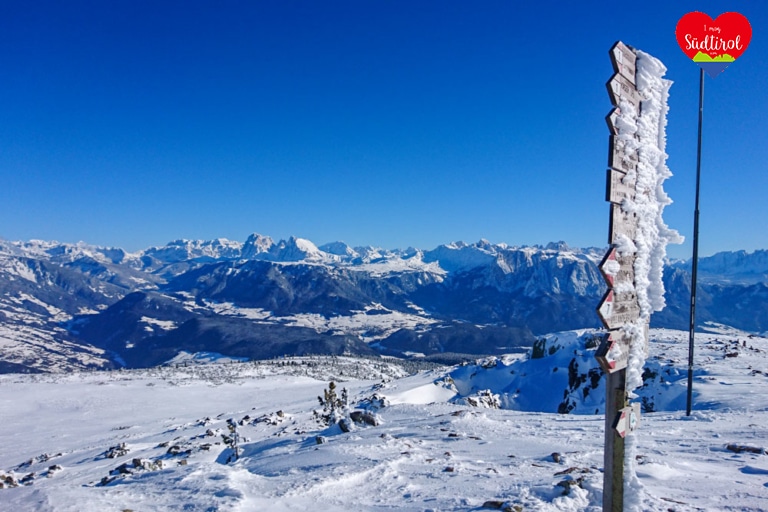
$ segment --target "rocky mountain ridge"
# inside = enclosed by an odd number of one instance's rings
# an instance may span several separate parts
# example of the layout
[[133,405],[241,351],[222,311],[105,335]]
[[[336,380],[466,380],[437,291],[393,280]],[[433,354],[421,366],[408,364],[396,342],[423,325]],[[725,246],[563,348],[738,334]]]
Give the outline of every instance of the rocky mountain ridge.
[[[69,368],[122,366],[141,367],[161,364],[181,353],[209,352],[258,360],[288,354],[381,354],[409,357],[451,358],[451,354],[485,355],[520,351],[530,347],[537,336],[557,331],[600,326],[594,310],[607,288],[597,268],[605,248],[572,249],[562,242],[546,246],[519,247],[482,241],[472,244],[457,242],[430,249],[387,250],[371,247],[351,247],[341,242],[317,246],[309,240],[294,237],[278,241],[254,233],[245,242],[180,240],[134,253],[120,249],[39,241],[0,243],[0,371],[60,371]],[[760,333],[768,329],[768,259],[764,250],[751,254],[720,255],[700,262],[708,277],[701,285],[700,318]],[[686,325],[691,279],[683,262],[673,262],[665,271],[668,307],[652,319],[658,326],[679,328]]]

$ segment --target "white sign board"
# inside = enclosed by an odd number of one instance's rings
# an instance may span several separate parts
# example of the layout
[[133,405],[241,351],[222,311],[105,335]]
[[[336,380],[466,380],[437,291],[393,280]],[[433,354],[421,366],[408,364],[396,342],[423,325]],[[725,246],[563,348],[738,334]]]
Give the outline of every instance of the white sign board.
[[620,41],[619,41],[608,51],[615,71],[635,85],[636,63],[636,55],[630,48]]
[[626,368],[628,364],[630,344],[629,340],[623,337],[620,331],[613,331],[604,335],[601,345],[598,348],[595,356],[602,369],[606,372],[610,374]]
[[639,403],[633,403],[629,406],[621,409],[614,423],[614,428],[623,439],[627,434],[636,430],[640,423],[640,417],[641,407]]
[[640,318],[640,309],[637,296],[634,290],[630,292],[621,292],[617,293],[613,289],[609,289],[598,308],[598,314],[601,320],[607,329],[612,330],[617,329]]
[[638,222],[637,214],[624,211],[619,204],[612,204],[610,214],[610,223],[609,244],[617,244],[619,235],[625,235],[631,240],[635,240]]
[[617,73],[611,79],[606,85],[608,89],[609,95],[614,106],[620,106],[620,101],[624,100],[632,104],[636,111],[639,112],[641,99],[635,87],[635,85],[622,75]]

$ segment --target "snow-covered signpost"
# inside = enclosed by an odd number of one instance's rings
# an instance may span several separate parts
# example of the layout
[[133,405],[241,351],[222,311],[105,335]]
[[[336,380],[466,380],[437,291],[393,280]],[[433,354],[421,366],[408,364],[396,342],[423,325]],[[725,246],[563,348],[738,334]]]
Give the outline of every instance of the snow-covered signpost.
[[[662,273],[667,243],[681,241],[679,235],[664,224],[660,214],[670,201],[661,185],[671,174],[666,166],[665,133],[668,92],[671,82],[662,78],[666,70],[661,62],[649,55],[617,42],[609,52],[615,73],[606,85],[614,108],[606,118],[610,132],[606,198],[610,205],[609,242],[611,246],[600,266],[609,288],[596,311],[608,331],[595,356],[606,373],[605,439],[603,511],[624,511],[625,499],[634,501],[634,509],[641,510],[639,486],[634,471],[634,446],[631,434],[640,423],[640,405],[627,402],[634,397],[633,391],[642,385],[642,370],[647,356],[649,316],[664,307]],[[637,492],[625,492],[625,487],[632,488]],[[625,465],[628,469],[625,479]]]

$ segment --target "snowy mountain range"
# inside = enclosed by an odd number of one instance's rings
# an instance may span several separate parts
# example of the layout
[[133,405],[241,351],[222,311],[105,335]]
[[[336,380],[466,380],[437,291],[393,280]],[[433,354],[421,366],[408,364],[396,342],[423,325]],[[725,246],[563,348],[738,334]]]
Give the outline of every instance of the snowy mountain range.
[[[255,233],[242,242],[220,239],[208,241],[181,240],[133,253],[121,249],[38,241],[0,243],[0,372],[59,371],[78,368],[145,367],[166,363],[182,353],[210,352],[243,359],[261,359],[290,354],[380,354],[455,360],[458,354],[483,355],[519,352],[529,348],[537,337],[550,332],[599,326],[595,309],[607,287],[597,267],[605,252],[605,248],[572,249],[562,242],[546,246],[518,247],[481,241],[473,244],[455,242],[427,251],[412,248],[401,250],[349,246],[341,242],[319,246],[298,237],[277,241]],[[768,331],[768,251],[721,253],[701,260],[698,320],[719,322],[751,332]],[[665,271],[668,308],[652,317],[656,326],[681,329],[687,325],[690,288],[689,262],[672,262]]]

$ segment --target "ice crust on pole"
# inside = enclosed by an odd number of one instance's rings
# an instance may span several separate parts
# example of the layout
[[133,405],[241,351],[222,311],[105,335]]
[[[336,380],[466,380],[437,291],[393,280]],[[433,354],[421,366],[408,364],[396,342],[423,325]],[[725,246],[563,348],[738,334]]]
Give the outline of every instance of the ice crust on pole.
[[[631,342],[627,373],[626,389],[630,398],[635,397],[633,391],[642,386],[642,374],[646,358],[647,332],[646,327],[653,312],[662,310],[665,305],[662,277],[667,244],[682,243],[683,237],[665,224],[662,216],[664,208],[672,202],[662,185],[672,174],[666,164],[666,132],[669,90],[673,82],[663,78],[666,68],[659,60],[648,54],[638,50],[636,65],[636,86],[641,98],[641,112],[637,118],[623,114],[624,106],[618,120],[619,137],[626,138],[628,145],[638,148],[635,195],[632,200],[624,199],[621,208],[637,214],[638,220],[636,235],[632,241],[625,237],[616,245],[620,254],[634,254],[635,288],[640,308],[640,318],[635,322],[625,325],[622,329]],[[628,436],[625,448],[625,506],[627,510],[643,511],[642,488],[635,471],[635,458],[637,450],[635,436]]]
[[644,52],[637,50],[637,88],[642,98],[642,108],[636,124],[636,141],[639,156],[636,180],[636,194],[633,201],[625,200],[622,207],[638,214],[638,227],[635,239],[635,286],[641,311],[640,319],[632,336],[633,340],[627,377],[627,390],[631,391],[642,386],[642,373],[645,362],[645,326],[653,312],[662,310],[665,306],[662,276],[667,244],[672,243],[682,243],[683,237],[667,226],[663,219],[663,209],[672,202],[662,185],[672,174],[666,164],[666,132],[669,89],[673,82],[663,78],[666,68],[659,60]]

